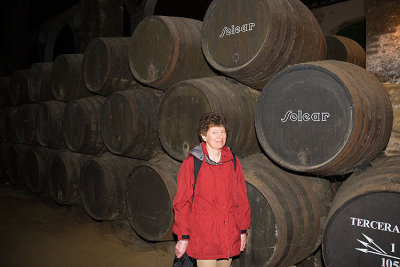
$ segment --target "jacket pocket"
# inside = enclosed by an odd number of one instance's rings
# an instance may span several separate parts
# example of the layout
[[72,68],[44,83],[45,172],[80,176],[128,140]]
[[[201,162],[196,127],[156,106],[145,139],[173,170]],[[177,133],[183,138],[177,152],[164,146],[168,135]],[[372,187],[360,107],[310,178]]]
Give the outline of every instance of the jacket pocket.
[[240,222],[241,220],[239,212],[239,206],[236,202],[235,204],[231,206],[230,211],[230,215],[233,219],[235,223],[239,230],[239,231],[243,229],[239,229],[241,228],[241,224]]
[[215,209],[212,207],[214,206],[207,198],[203,197],[200,195],[195,195],[194,199],[193,200],[192,213],[195,214],[209,214],[211,210]]
[[218,232],[218,228],[216,224],[216,218],[212,214],[200,213],[192,213],[191,217],[190,234],[190,242],[191,250],[194,254],[199,255],[205,256],[210,255],[214,255],[220,252],[221,248],[220,242],[221,236]]

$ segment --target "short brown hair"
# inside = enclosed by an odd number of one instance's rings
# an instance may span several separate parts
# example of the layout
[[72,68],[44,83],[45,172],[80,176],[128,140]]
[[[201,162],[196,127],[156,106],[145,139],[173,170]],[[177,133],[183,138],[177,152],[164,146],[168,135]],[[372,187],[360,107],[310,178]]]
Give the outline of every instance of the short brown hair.
[[224,127],[226,132],[228,132],[228,127],[227,129],[228,124],[227,121],[223,115],[218,113],[213,112],[209,112],[202,115],[199,122],[197,131],[198,131],[199,136],[201,137],[201,135],[206,135],[207,131],[212,127],[216,126],[220,126]]

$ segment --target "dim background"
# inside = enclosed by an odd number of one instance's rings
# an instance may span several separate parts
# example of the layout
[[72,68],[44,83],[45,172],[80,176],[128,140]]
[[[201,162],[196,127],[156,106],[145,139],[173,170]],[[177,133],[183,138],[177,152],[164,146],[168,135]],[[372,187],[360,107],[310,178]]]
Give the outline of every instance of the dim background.
[[[29,69],[33,63],[42,62],[52,62],[59,55],[64,54],[83,53],[91,40],[98,37],[113,37],[130,36],[135,28],[143,18],[153,15],[176,16],[202,20],[206,12],[211,0],[73,0],[3,0],[0,4],[1,19],[0,32],[0,76],[9,76],[16,70]],[[400,84],[400,0],[301,0],[311,10],[319,23],[324,34],[340,35],[352,39],[361,45],[366,51],[366,69],[375,75],[383,83]],[[87,246],[93,246],[99,240],[95,240]],[[77,238],[81,238],[81,233],[77,233]],[[10,206],[9,212],[12,213],[12,206]],[[163,254],[172,255],[169,251]],[[148,258],[155,257],[153,253]],[[43,217],[43,222],[48,219]],[[109,248],[103,249],[107,252]]]
[[[33,62],[52,62],[58,54],[82,53],[89,42],[92,38],[105,37],[130,36],[135,27],[144,17],[152,15],[178,16],[202,20],[211,0],[195,0],[191,1],[177,0],[79,0],[3,0],[1,6],[0,49],[2,53],[0,64],[0,75],[8,76],[15,70],[29,68]],[[367,51],[367,69],[373,73],[384,82],[390,82],[399,83],[400,53],[399,43],[400,35],[400,2],[396,0],[301,0],[305,5],[311,9],[320,24],[324,34],[335,34],[348,37],[356,41]]]

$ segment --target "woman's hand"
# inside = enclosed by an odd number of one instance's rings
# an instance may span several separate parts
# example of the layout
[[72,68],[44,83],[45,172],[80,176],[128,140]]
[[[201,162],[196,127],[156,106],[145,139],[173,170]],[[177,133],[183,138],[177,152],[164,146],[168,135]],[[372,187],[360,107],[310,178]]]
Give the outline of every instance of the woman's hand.
[[177,257],[178,258],[182,257],[186,250],[188,246],[188,240],[179,240],[176,245],[175,248],[175,254]]
[[245,234],[241,234],[241,242],[240,251],[244,251],[246,245],[247,239],[247,235]]

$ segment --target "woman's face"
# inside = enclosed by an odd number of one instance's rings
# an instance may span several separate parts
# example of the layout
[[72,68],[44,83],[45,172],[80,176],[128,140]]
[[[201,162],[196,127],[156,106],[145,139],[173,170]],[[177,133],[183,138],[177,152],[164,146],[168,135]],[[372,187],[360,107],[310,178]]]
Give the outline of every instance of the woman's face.
[[224,127],[222,126],[213,126],[211,127],[210,127],[205,136],[202,136],[203,139],[207,144],[209,146],[213,149],[221,149],[225,144],[227,135]]

